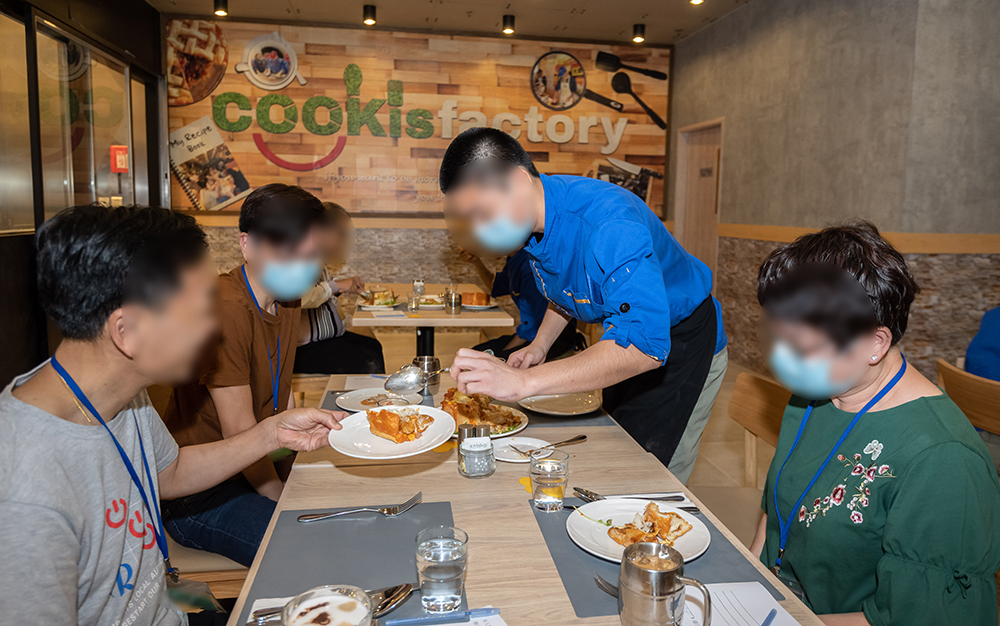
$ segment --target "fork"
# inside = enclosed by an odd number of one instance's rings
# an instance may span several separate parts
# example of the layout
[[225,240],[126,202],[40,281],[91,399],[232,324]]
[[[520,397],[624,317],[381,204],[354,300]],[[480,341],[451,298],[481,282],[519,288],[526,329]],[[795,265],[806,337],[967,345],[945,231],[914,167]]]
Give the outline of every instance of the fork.
[[595,582],[599,588],[606,593],[616,598],[619,598],[619,588],[615,585],[602,578],[599,574],[595,574]]
[[384,507],[361,507],[330,513],[305,514],[298,517],[297,521],[303,523],[308,523],[361,512],[375,512],[387,517],[394,517],[403,514],[421,502],[423,492],[419,492],[402,504]]
[[535,452],[550,448],[554,448],[565,445],[569,445],[584,442],[588,439],[586,435],[578,435],[573,438],[524,451],[512,445],[508,444],[508,447],[522,456],[520,457],[528,457]]

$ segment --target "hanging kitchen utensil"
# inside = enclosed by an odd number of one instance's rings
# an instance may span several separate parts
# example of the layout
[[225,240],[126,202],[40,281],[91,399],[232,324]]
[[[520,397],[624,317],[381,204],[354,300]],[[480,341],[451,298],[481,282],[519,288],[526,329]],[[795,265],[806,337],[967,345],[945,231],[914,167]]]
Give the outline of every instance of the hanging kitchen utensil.
[[630,94],[636,101],[646,112],[656,125],[662,129],[666,129],[666,124],[661,117],[646,104],[632,89],[631,82],[629,76],[623,72],[618,72],[612,78],[612,87],[616,93],[623,94]]

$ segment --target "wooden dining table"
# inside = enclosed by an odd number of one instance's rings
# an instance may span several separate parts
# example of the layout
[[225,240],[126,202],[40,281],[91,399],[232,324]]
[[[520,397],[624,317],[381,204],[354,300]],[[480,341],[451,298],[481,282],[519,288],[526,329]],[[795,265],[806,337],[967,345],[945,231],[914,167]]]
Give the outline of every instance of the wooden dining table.
[[[466,531],[470,537],[466,592],[470,608],[491,605],[502,609],[502,618],[511,626],[542,624],[557,626],[573,624],[619,626],[619,616],[577,618],[528,500],[529,496],[519,479],[528,476],[527,465],[498,462],[496,472],[487,479],[471,480],[458,475],[456,450],[449,446],[447,451],[433,451],[404,459],[377,461],[347,457],[327,447],[310,453],[299,453],[227,626],[236,626],[245,604],[257,598],[247,598],[280,513],[287,510],[320,509],[401,502],[422,490],[424,502],[441,501],[451,502],[455,526]],[[564,448],[570,455],[569,490],[578,485],[602,493],[683,491],[750,564],[766,576],[785,598],[778,602],[804,626],[822,626],[822,622],[767,571],[725,526],[651,454],[638,445],[621,427],[608,420],[597,420],[602,426],[553,426],[551,420],[537,419],[520,434],[555,442],[581,433],[588,436],[587,442]],[[344,391],[348,376],[332,375],[324,393]],[[454,382],[444,373],[434,404]]]
[[[359,306],[353,317],[353,325],[360,327],[408,327],[417,329],[416,342],[416,355],[421,356],[434,356],[434,329],[444,327],[461,328],[514,327],[514,320],[512,316],[499,307],[476,311],[464,307],[456,314],[447,313],[441,308],[422,308],[412,313],[407,311],[405,317],[377,317],[370,311],[363,311],[359,302]],[[382,291],[391,289],[402,304],[395,309],[406,311],[406,295],[412,291],[412,284],[368,284],[368,289]],[[428,282],[425,286],[425,295],[441,295],[449,285]],[[476,285],[463,283],[451,285],[458,293],[476,292],[483,293],[482,288]]]

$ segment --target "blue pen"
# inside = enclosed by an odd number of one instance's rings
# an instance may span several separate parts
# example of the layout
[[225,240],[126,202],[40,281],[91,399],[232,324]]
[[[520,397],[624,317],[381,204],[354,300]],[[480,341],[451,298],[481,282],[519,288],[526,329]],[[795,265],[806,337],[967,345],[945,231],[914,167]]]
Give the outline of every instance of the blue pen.
[[499,614],[501,609],[495,608],[483,608],[479,609],[475,609],[460,613],[455,613],[444,615],[429,615],[417,617],[390,619],[384,620],[384,626],[427,626],[452,623],[467,622],[475,618],[486,617]]
[[769,626],[773,621],[777,615],[777,609],[772,609],[765,618],[761,625],[762,626]]

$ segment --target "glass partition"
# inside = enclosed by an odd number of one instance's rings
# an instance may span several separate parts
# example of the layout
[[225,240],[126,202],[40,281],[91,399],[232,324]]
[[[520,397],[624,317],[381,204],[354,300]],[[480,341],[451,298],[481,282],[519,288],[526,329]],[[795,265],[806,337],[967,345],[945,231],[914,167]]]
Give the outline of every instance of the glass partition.
[[0,133],[0,234],[33,231],[34,221],[27,72],[25,31],[23,23],[0,13],[0,47],[4,51],[0,58]]

